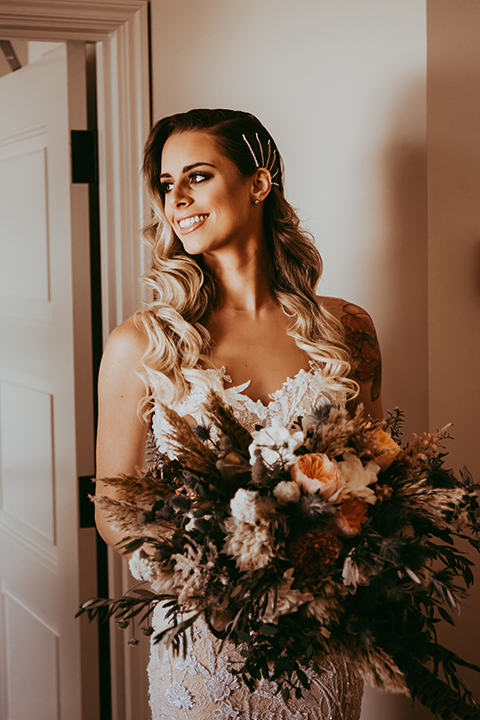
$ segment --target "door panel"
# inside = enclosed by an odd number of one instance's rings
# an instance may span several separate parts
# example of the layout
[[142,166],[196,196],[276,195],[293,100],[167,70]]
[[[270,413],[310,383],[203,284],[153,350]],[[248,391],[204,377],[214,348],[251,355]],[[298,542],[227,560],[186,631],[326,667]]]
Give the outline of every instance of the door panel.
[[[38,61],[0,79],[0,317],[0,498],[1,694],[0,717],[5,720],[96,720],[95,682],[87,683],[85,673],[96,673],[95,631],[73,618],[80,601],[86,598],[79,573],[80,555],[91,543],[78,523],[78,475],[94,474],[88,214],[87,186],[70,185],[70,130],[86,128],[85,56],[82,42],[54,49]],[[93,553],[82,559],[82,566],[91,568],[90,578],[96,574]],[[87,688],[89,710],[82,709],[82,687]],[[81,662],[81,650],[89,654],[90,663]]]

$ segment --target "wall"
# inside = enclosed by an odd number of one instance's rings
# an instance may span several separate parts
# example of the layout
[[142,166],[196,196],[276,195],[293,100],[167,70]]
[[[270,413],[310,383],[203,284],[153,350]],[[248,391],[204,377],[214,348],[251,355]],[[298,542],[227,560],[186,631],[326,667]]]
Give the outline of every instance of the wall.
[[426,238],[425,136],[425,84],[426,40],[424,0],[362,0],[299,0],[243,0],[239,3],[222,0],[154,0],[152,4],[153,26],[153,118],[195,107],[230,107],[248,110],[258,115],[276,139],[286,164],[287,194],[309,230],[313,232],[325,262],[325,273],[320,292],[343,297],[364,306],[373,316],[380,336],[385,362],[385,407],[399,405],[408,412],[409,429],[423,429],[427,423]]
[[[451,245],[462,203],[472,203],[474,185],[470,184],[468,199],[462,199],[461,161],[457,159],[453,180],[458,185],[455,215],[447,217],[453,201],[443,181],[451,168],[439,151],[436,156],[436,185],[429,184],[429,219],[437,227],[434,243],[441,245],[441,263],[430,266],[437,250],[427,243],[426,81],[426,0],[281,0],[152,0],[153,119],[195,107],[229,107],[248,110],[258,115],[276,139],[286,164],[287,196],[298,209],[305,226],[314,234],[326,265],[320,291],[326,294],[341,296],[366,307],[375,320],[384,356],[384,407],[401,406],[407,413],[406,434],[428,428],[430,411],[432,429],[453,417],[463,432],[474,424],[463,406],[455,409],[459,395],[463,398],[467,378],[456,377],[451,391],[444,386],[452,381],[452,365],[458,371],[458,356],[469,368],[468,383],[474,375],[472,338],[471,318],[458,320],[476,297],[472,277],[473,267],[478,267],[478,234],[472,233],[471,213],[464,234],[460,261]],[[410,700],[367,691],[362,720],[422,720],[430,715],[420,707],[412,710]],[[429,73],[442,73],[442,43],[454,5],[478,13],[473,0],[432,0],[428,10],[440,24],[435,32],[436,66],[429,65]],[[439,81],[440,92],[429,98],[429,110],[442,113],[449,101],[444,82]],[[462,262],[462,272],[445,295],[445,272]],[[450,357],[443,362],[442,334],[445,330],[444,317],[448,317]],[[464,440],[459,455],[471,457],[471,440]],[[448,161],[454,164],[456,147],[449,137]],[[462,62],[448,82],[454,86],[464,69]],[[471,86],[463,81],[457,92],[467,98]],[[452,292],[459,292],[462,299],[447,308]],[[457,288],[471,268],[468,288]],[[479,119],[473,114],[468,127],[472,134]],[[470,144],[462,141],[463,159],[471,152]],[[448,132],[449,117],[445,127],[437,127],[438,134]],[[472,35],[469,52],[478,52]],[[475,171],[475,160],[470,158],[471,176]],[[460,40],[451,47],[453,55],[459,48]],[[465,639],[456,640],[464,653]],[[463,15],[459,23],[469,22]]]
[[[480,479],[480,457],[478,451],[480,392],[479,370],[480,356],[480,91],[480,4],[471,0],[428,0],[428,187],[429,387],[429,410],[431,427],[440,427],[448,422],[453,422],[452,434],[455,438],[450,455],[455,469],[467,465],[478,483]],[[445,628],[444,640],[472,661],[480,664],[480,624],[477,617],[480,604],[480,562],[470,553],[477,566],[477,583],[455,629]],[[477,675],[465,670],[465,675],[480,696],[480,682]]]

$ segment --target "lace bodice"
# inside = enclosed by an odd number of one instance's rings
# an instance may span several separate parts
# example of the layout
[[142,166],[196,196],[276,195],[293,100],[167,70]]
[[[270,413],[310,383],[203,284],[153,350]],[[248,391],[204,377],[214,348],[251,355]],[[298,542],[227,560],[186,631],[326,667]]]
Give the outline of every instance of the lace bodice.
[[[274,418],[279,419],[285,427],[290,427],[299,415],[303,415],[316,405],[327,402],[342,403],[342,394],[330,388],[328,379],[324,377],[320,368],[312,361],[310,370],[301,369],[293,378],[287,378],[280,389],[270,395],[270,402],[266,405],[259,400],[253,401],[245,392],[250,385],[250,381],[238,386],[224,387],[223,394],[225,402],[231,407],[240,423],[250,431],[254,430],[257,425],[269,426]],[[206,390],[195,386],[185,398],[174,406],[179,415],[192,417],[199,423],[202,418],[202,410],[206,397]],[[153,418],[153,429],[156,445],[160,452],[167,453],[170,449],[164,439],[168,425],[162,415],[161,407],[157,405]],[[225,367],[220,370],[207,369],[206,373],[215,375],[225,384],[231,382],[229,376],[225,374]]]
[[[150,699],[153,720],[357,720],[360,716],[363,684],[350,676],[346,665],[327,658],[318,661],[321,671],[318,675],[309,668],[305,668],[312,687],[299,699],[293,698],[286,703],[278,692],[276,683],[264,680],[258,681],[254,693],[249,692],[242,680],[231,671],[240,668],[245,663],[237,647],[227,642],[220,652],[220,642],[212,635],[203,621],[196,621],[194,629],[195,641],[187,658],[173,656],[171,651],[162,644],[152,644],[149,667]],[[259,424],[268,427],[276,417],[287,427],[315,406],[328,402],[342,402],[342,396],[330,388],[319,367],[312,363],[310,370],[301,370],[292,378],[287,378],[282,387],[270,396],[270,402],[266,405],[259,401],[254,401],[245,394],[250,382],[237,386],[224,388],[224,399],[232,408],[238,420],[251,431]],[[199,423],[202,419],[202,407],[206,397],[206,390],[196,387],[174,408],[181,416],[190,415]],[[164,440],[168,426],[158,406],[153,419],[153,433],[158,451],[174,455]],[[164,628],[163,608],[157,604],[152,621],[157,632]],[[230,381],[223,368],[222,371],[208,370],[225,383]]]

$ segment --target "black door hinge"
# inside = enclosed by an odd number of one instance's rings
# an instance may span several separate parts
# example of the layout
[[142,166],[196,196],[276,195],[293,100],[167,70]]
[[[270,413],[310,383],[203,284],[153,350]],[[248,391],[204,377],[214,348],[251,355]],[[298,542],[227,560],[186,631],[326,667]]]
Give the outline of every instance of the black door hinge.
[[71,137],[72,180],[72,183],[98,183],[98,166],[97,135],[96,130],[71,130]]
[[91,476],[81,476],[78,478],[79,482],[79,502],[80,528],[86,528],[95,527],[95,521],[94,504],[90,499],[89,495],[95,495],[95,484]]

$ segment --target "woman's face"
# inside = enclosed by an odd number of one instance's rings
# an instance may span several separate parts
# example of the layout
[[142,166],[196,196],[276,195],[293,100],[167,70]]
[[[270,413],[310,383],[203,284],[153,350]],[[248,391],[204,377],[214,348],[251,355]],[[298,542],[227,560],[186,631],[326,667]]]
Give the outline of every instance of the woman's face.
[[192,255],[217,251],[228,245],[241,245],[251,233],[254,226],[254,210],[251,179],[240,176],[234,164],[219,151],[215,139],[206,132],[190,131],[170,136],[164,145],[161,163],[161,178],[164,195],[164,209],[166,217],[184,246],[186,252]]

